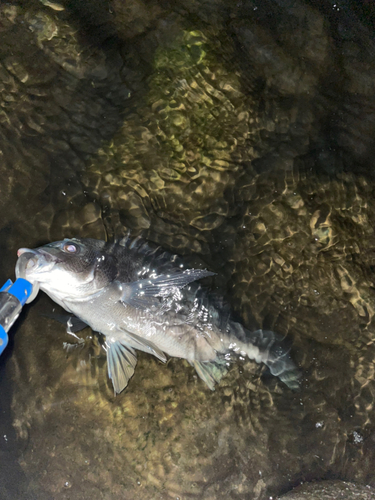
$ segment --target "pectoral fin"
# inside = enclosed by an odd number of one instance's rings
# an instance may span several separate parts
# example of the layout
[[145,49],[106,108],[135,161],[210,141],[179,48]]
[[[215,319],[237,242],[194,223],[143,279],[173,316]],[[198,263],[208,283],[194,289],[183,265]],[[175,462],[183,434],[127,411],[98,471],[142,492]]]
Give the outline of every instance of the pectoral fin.
[[86,323],[79,318],[74,316],[70,316],[72,317],[69,317],[66,324],[67,324],[67,332],[70,333],[75,333],[80,331],[88,327],[87,323]]
[[77,317],[72,315],[48,313],[44,313],[42,316],[55,320],[63,324],[66,324],[68,334],[76,333],[88,327],[88,324],[83,321]]
[[118,341],[113,342],[109,341],[106,341],[107,355],[108,375],[112,382],[115,394],[118,394],[124,390],[128,383],[129,379],[133,376],[137,360],[136,354],[133,348],[125,344]]
[[161,275],[155,278],[145,279],[127,284],[118,283],[117,285],[120,292],[120,299],[123,303],[139,309],[146,309],[159,304],[158,297],[164,298],[173,295],[177,290],[182,288],[192,282],[216,274],[205,270],[194,269],[190,269],[182,272],[177,272],[166,275]]

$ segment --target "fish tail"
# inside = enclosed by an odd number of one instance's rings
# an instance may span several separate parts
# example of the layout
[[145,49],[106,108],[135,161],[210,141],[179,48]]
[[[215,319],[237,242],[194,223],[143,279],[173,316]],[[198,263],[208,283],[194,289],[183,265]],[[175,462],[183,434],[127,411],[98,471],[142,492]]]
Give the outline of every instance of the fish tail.
[[243,344],[242,348],[250,359],[254,359],[258,363],[264,363],[269,369],[272,375],[276,376],[292,390],[300,390],[300,385],[301,373],[290,356],[291,346],[286,343],[285,338],[274,332],[269,330],[259,330],[251,332],[245,330],[246,340]]

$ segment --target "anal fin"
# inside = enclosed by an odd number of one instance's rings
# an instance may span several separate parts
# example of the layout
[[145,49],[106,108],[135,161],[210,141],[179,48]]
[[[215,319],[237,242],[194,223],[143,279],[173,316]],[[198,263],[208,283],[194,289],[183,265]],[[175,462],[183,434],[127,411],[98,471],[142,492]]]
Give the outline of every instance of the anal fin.
[[195,369],[200,378],[203,380],[212,391],[215,390],[215,384],[220,382],[222,378],[228,371],[225,361],[202,362],[196,361],[188,361]]

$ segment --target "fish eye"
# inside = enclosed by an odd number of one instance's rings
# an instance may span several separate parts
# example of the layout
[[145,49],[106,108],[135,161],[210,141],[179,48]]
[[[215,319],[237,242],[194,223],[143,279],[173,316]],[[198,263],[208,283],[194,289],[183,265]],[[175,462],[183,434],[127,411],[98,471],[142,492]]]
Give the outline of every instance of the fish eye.
[[78,251],[78,247],[74,244],[70,242],[63,244],[63,251],[67,252],[68,253],[77,253]]

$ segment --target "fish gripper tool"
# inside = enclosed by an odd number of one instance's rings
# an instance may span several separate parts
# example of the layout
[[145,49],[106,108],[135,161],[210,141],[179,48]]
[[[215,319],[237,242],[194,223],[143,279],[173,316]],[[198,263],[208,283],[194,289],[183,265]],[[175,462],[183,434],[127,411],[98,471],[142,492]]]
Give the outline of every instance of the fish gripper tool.
[[32,293],[33,285],[28,281],[22,278],[18,278],[14,283],[9,279],[0,289],[0,355],[1,355],[8,343],[8,332],[9,330],[17,319],[25,303]]

